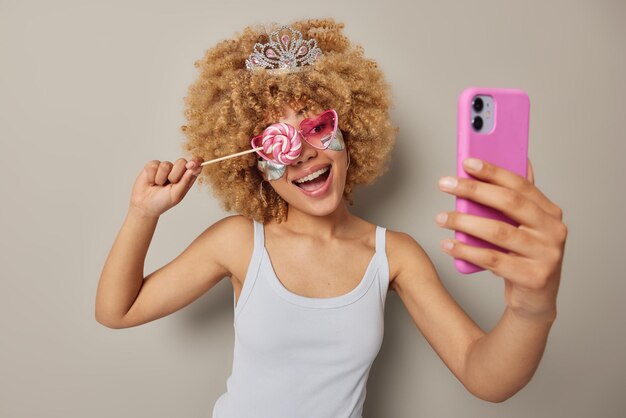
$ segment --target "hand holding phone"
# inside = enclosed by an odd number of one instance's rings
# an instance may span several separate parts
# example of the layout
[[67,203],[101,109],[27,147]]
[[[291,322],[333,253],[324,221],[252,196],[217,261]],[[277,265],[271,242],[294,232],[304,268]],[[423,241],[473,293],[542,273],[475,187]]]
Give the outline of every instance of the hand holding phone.
[[[529,117],[530,103],[528,95],[523,90],[470,87],[464,90],[459,97],[457,119],[457,176],[463,178],[472,178],[463,168],[463,162],[466,158],[473,157],[481,159],[516,173],[527,178]],[[456,211],[463,213],[495,219],[517,226],[519,225],[499,211],[468,199],[456,197]],[[467,244],[479,247],[496,249],[507,253],[507,251],[491,243],[460,231],[455,231],[455,239]],[[455,267],[460,273],[468,274],[484,270],[483,268],[464,260],[455,258]]]

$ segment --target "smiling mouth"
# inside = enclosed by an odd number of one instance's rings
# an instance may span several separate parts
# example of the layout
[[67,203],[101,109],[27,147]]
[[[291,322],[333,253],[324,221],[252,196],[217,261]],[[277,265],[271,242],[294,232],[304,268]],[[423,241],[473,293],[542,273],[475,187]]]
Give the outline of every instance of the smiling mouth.
[[328,178],[330,174],[332,168],[331,164],[323,169],[327,170],[314,178],[303,182],[299,182],[293,181],[292,183],[296,186],[306,191],[314,191],[322,187]]

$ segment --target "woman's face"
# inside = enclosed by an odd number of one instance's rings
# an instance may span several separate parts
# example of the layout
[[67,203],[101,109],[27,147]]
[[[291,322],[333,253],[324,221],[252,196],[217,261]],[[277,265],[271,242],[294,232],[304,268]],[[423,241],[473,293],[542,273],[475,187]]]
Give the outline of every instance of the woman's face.
[[[291,164],[286,166],[286,170],[280,179],[268,181],[273,188],[291,207],[315,216],[324,216],[333,212],[342,201],[346,178],[347,164],[347,149],[337,151],[328,149],[322,150],[313,147],[305,141],[302,141],[302,149],[299,157]],[[304,114],[297,113],[290,107],[286,106],[283,116],[278,122],[288,123],[298,129],[302,120],[306,118]],[[297,182],[308,175],[323,169],[327,170],[316,178],[305,182]],[[307,116],[314,119],[319,114],[311,114]]]

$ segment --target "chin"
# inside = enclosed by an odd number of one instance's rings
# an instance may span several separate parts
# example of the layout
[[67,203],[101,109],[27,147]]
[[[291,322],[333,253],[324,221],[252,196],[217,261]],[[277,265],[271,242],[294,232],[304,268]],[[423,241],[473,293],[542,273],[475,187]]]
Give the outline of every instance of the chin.
[[339,206],[339,202],[334,202],[334,204],[316,205],[309,205],[308,207],[298,208],[300,211],[308,214],[314,216],[322,217],[327,216],[335,212]]

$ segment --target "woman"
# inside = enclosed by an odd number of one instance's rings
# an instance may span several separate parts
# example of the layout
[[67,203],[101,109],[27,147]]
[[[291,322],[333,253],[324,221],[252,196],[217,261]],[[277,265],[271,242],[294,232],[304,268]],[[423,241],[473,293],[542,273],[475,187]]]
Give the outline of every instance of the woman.
[[[235,309],[235,349],[232,373],[227,382],[228,390],[216,401],[213,417],[361,417],[369,371],[382,343],[384,307],[387,291],[396,290],[418,328],[447,366],[471,393],[484,400],[501,403],[527,384],[539,363],[556,311],[556,299],[567,232],[560,209],[535,187],[529,162],[529,179],[483,161],[466,161],[465,167],[476,179],[442,178],[441,190],[494,207],[521,223],[518,228],[501,222],[452,212],[436,218],[441,227],[463,231],[511,251],[507,254],[446,240],[442,249],[452,256],[470,261],[504,279],[506,308],[497,326],[487,334],[468,316],[444,288],[428,256],[411,236],[375,225],[348,212],[354,186],[370,183],[386,171],[396,132],[389,119],[389,88],[375,62],[369,59],[342,34],[343,25],[329,19],[296,22],[265,33],[249,26],[237,38],[219,43],[195,64],[201,71],[186,100],[185,148],[194,158],[148,162],[134,183],[127,217],[102,271],[96,302],[96,319],[110,328],[129,328],[169,315],[194,301],[227,275],[233,284]],[[202,183],[208,181],[226,210],[237,212],[207,228],[175,260],[143,278],[143,262],[160,215],[182,200],[197,178]],[[249,149],[251,144],[264,146],[260,151],[205,166],[200,162]],[[287,130],[292,134],[265,142],[269,126]]]

